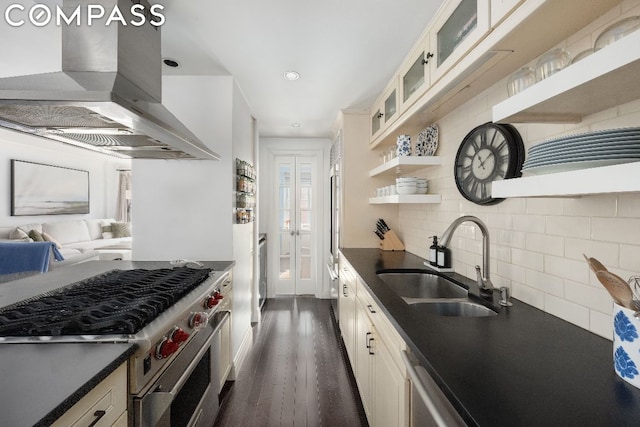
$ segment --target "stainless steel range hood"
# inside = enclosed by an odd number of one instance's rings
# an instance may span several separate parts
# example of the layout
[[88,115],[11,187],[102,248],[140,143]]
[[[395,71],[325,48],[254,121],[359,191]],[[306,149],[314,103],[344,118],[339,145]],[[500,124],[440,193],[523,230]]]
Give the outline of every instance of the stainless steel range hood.
[[[102,5],[107,12],[104,19],[95,21],[89,27],[83,15],[83,25],[62,25],[62,68],[59,72],[0,78],[0,126],[120,157],[142,159],[205,159],[218,160],[219,156],[196,137],[170,112],[161,104],[162,64],[160,28],[148,23],[142,26],[122,25],[116,22],[106,25],[107,15],[117,6],[127,23],[134,19],[131,13],[132,0],[99,0],[90,3]],[[62,7],[68,17],[77,7],[86,8],[86,2],[81,0],[63,0]]]

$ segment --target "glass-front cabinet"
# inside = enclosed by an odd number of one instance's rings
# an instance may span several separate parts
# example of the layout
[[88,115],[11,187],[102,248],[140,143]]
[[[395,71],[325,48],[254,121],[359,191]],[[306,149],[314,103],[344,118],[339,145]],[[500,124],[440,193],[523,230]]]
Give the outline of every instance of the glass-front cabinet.
[[373,111],[371,117],[371,138],[372,140],[384,131],[399,115],[398,102],[398,89],[397,81],[394,79],[374,105]]
[[432,84],[437,81],[488,33],[490,26],[490,0],[456,0],[446,2],[433,22],[430,33],[431,51],[436,55],[432,70]]
[[414,49],[409,55],[402,66],[399,73],[400,105],[401,112],[405,110],[413,104],[430,86],[430,65],[434,56],[430,49],[428,34]]

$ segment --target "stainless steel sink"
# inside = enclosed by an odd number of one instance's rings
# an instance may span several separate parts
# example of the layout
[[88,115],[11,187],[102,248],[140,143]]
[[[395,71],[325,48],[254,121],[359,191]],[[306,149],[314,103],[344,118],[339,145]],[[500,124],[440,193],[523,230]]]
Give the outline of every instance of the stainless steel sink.
[[473,301],[468,299],[460,299],[456,300],[452,299],[443,299],[441,300],[437,300],[417,302],[410,305],[414,310],[418,310],[442,316],[461,317],[486,317],[498,315],[498,312],[491,308],[482,304]]
[[382,272],[377,275],[384,282],[400,296],[409,302],[414,299],[451,298],[460,298],[467,297],[468,293],[467,289],[440,276],[426,272]]

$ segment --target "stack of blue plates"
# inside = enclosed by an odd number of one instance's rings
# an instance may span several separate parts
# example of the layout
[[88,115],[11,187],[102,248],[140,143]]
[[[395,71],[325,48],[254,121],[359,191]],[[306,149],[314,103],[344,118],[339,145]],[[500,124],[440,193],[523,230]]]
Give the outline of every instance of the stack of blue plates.
[[580,134],[548,140],[529,149],[527,159],[523,165],[522,171],[532,175],[552,173],[625,163],[640,161],[640,127],[632,128],[614,129]]

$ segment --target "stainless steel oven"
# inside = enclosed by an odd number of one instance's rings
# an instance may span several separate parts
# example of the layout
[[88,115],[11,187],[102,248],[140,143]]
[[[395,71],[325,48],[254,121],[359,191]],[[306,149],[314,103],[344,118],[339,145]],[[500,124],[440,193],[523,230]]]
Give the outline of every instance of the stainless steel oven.
[[229,318],[230,312],[218,312],[204,329],[196,335],[177,356],[161,375],[142,396],[133,397],[135,427],[159,426],[183,427],[210,425],[218,410],[218,391],[220,380],[219,364],[221,345],[220,332]]

